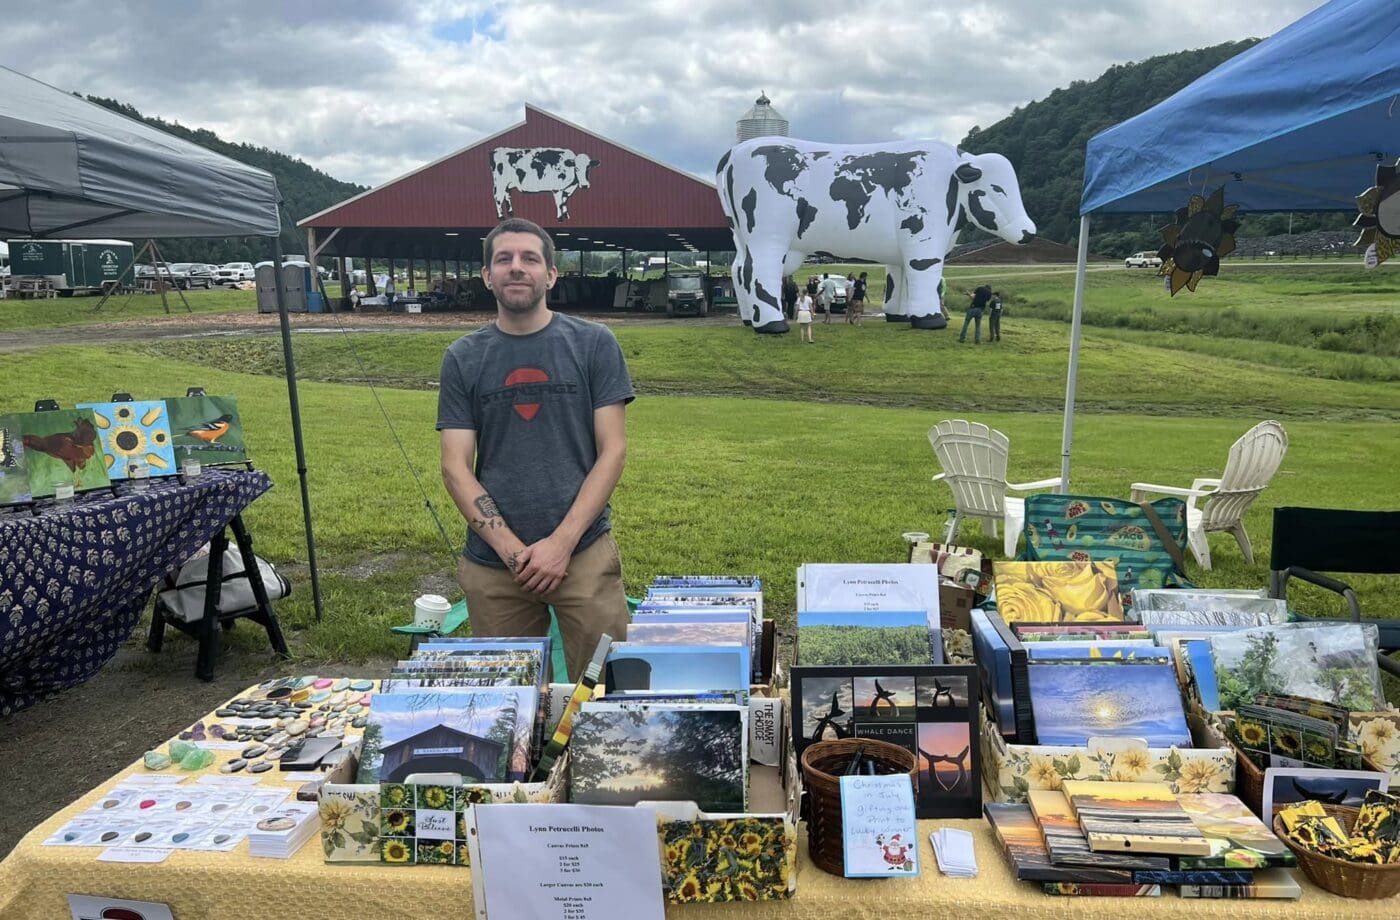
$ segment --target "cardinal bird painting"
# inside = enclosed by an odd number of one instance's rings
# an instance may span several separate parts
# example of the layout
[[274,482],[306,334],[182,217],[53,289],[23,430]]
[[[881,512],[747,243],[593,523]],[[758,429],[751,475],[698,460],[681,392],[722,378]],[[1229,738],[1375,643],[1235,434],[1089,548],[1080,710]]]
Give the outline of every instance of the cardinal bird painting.
[[242,464],[248,461],[243,429],[235,398],[223,396],[195,396],[169,399],[165,401],[169,413],[176,463],[182,467],[186,460],[195,460],[206,466]]
[[54,496],[56,485],[69,484],[78,492],[110,486],[99,438],[95,416],[91,410],[75,409],[31,413],[18,416],[25,463],[32,495],[35,499]]

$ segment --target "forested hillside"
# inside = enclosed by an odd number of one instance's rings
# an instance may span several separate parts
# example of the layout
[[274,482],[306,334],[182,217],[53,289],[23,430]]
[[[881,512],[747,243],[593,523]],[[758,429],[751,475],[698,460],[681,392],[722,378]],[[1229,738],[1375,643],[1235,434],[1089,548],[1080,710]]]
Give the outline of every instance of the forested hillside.
[[[144,117],[135,107],[110,99],[88,96],[89,100],[241,162],[270,172],[275,176],[282,195],[283,246],[287,253],[304,253],[306,236],[291,229],[296,221],[319,211],[364,190],[362,186],[337,180],[300,160],[267,148],[225,141],[211,131],[200,129],[194,130],[153,117]],[[255,237],[230,237],[232,238],[158,241],[168,262],[193,261],[220,263],[231,261],[259,261],[268,258],[268,242]]]
[[[1095,81],[1078,81],[1024,107],[986,129],[974,126],[960,145],[973,153],[996,151],[1008,157],[1016,167],[1027,212],[1036,220],[1040,234],[1058,242],[1072,243],[1077,236],[1086,142],[1094,135],[1157,104],[1223,62],[1257,43],[1257,38],[1154,57],[1145,61],[1113,66]],[[1159,228],[1168,221],[1168,214],[1096,217],[1091,227],[1091,249],[1099,254],[1119,256],[1142,249],[1156,249],[1161,243]],[[1288,232],[1289,214],[1246,216],[1239,236],[1260,236]],[[1293,232],[1347,227],[1352,216],[1339,214],[1295,214]]]

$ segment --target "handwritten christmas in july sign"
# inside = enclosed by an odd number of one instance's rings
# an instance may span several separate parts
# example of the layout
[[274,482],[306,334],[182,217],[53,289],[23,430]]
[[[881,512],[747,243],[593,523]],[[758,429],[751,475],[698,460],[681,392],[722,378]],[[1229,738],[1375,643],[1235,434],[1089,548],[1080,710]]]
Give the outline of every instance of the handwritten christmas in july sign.
[[919,875],[918,836],[911,778],[908,774],[873,776],[841,776],[840,783],[843,828],[844,876],[849,877],[893,877]]

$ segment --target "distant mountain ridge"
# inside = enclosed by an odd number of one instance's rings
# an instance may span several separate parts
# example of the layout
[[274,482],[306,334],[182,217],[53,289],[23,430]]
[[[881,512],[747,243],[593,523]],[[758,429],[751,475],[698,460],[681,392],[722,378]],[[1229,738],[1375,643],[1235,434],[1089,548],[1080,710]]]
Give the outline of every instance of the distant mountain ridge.
[[[1094,81],[1075,81],[1068,87],[1054,90],[1046,98],[1015,109],[1009,116],[987,128],[973,127],[959,146],[973,153],[999,152],[1015,165],[1026,210],[1036,222],[1039,234],[1057,242],[1072,243],[1077,237],[1086,143],[1091,137],[1154,106],[1229,59],[1260,42],[1258,38],[1152,57],[1144,61],[1112,66]],[[1160,227],[1169,222],[1167,214],[1094,217],[1090,228],[1090,250],[1111,257],[1161,246]],[[1280,234],[1289,231],[1289,214],[1246,216],[1238,237]],[[1347,227],[1353,214],[1297,214],[1292,226],[1294,233]]]
[[[338,180],[298,159],[268,148],[226,141],[208,129],[192,129],[154,117],[143,116],[135,107],[111,99],[87,95],[88,100],[251,166],[264,170],[274,175],[282,195],[283,246],[286,253],[303,253],[306,247],[304,235],[293,230],[294,222],[366,190],[364,186]],[[158,241],[163,252],[169,262],[192,261],[220,263],[232,261],[258,262],[268,257],[268,242],[255,236],[230,238]]]

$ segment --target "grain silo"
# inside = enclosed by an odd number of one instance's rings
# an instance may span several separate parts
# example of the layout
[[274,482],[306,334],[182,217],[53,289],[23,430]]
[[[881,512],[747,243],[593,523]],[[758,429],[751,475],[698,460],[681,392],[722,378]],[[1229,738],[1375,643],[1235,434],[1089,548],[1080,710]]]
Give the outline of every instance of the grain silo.
[[757,137],[770,136],[789,136],[789,121],[771,107],[771,102],[762,92],[754,105],[736,124],[736,141],[741,142]]

